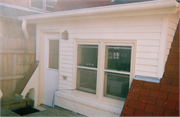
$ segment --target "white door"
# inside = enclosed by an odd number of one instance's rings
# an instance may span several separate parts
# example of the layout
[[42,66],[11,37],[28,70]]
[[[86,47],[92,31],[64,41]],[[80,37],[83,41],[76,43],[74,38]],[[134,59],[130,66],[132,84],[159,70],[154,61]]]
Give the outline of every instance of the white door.
[[54,96],[55,91],[58,89],[58,75],[59,59],[59,41],[58,34],[46,34],[45,37],[45,47],[44,66],[45,66],[44,71],[44,82],[43,99],[43,104],[47,105],[52,107],[53,106]]

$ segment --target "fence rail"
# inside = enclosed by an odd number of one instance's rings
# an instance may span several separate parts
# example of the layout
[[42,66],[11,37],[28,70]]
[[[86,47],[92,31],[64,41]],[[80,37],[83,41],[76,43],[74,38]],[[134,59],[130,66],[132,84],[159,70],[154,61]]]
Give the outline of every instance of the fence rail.
[[35,58],[35,40],[27,39],[29,40],[24,39],[8,38],[2,38],[1,36],[0,41],[0,73],[1,89],[3,93],[3,98],[2,96],[1,102],[5,102],[14,100],[15,96],[15,89],[19,86],[21,81],[23,80],[24,76],[31,65],[34,62]]

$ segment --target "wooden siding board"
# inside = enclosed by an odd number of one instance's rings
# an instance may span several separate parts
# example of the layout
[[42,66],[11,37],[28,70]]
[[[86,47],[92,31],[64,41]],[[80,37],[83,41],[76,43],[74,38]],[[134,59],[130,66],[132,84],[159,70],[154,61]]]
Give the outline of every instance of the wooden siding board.
[[[67,81],[68,81],[72,82],[73,80],[73,78],[71,77],[67,77]],[[64,80],[62,76],[64,75],[60,75],[60,80]]]
[[157,66],[153,66],[141,65],[137,65],[136,68],[136,70],[142,71],[153,72],[157,72]]
[[138,52],[159,52],[159,47],[149,46],[138,46],[137,49]]
[[158,65],[158,60],[144,59],[142,59],[138,58],[136,62],[138,66],[139,65]]
[[145,40],[139,39],[138,40],[138,44],[137,42],[138,47],[141,46],[159,46],[160,44],[160,40],[147,40],[143,39]]
[[142,52],[138,52],[137,54],[137,58],[141,58],[154,59],[158,59],[158,57],[159,53],[150,53]]
[[160,35],[162,34],[158,33],[139,33],[141,34],[137,33],[103,33],[93,34],[95,33],[91,34],[79,34],[75,33],[77,34],[69,34],[69,38],[76,38],[74,37],[78,38],[82,38],[86,39],[87,37],[91,39],[147,39],[151,40],[152,39],[158,39],[156,40],[160,39]]
[[172,29],[176,30],[177,26],[177,24],[171,21],[168,22],[168,27]]
[[148,72],[136,70],[135,73],[137,75],[148,76],[153,77],[157,77],[157,73],[155,72]]

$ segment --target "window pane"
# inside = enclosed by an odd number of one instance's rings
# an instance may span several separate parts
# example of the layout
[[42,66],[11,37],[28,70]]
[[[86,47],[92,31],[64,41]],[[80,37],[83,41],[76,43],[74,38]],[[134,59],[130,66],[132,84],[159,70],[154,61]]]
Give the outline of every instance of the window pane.
[[98,46],[96,45],[78,45],[78,66],[82,66],[89,67],[97,68],[98,54]]
[[59,40],[49,40],[49,68],[56,69],[58,69],[59,59]]
[[31,6],[34,7],[38,8],[43,9],[43,0],[31,0]]
[[77,73],[77,89],[83,91],[95,94],[96,92],[96,87],[97,75],[97,71],[93,70],[82,69],[78,68]]
[[58,0],[46,0],[46,5],[48,5],[54,7],[57,1]]
[[115,70],[120,71],[125,71],[129,72],[130,71],[131,53],[131,46],[106,46],[106,54],[105,61],[106,59],[105,64],[105,69]]
[[126,98],[127,94],[128,94],[129,86],[129,75],[118,74],[116,73],[105,72],[105,96],[113,98],[117,98],[116,99],[120,97],[125,98]]

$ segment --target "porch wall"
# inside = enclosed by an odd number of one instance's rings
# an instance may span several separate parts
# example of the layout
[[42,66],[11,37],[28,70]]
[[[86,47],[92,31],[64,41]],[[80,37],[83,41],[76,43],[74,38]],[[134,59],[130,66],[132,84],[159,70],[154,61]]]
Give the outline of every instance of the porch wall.
[[[46,29],[52,29],[67,30],[69,34],[69,40],[61,40],[60,66],[60,81],[59,88],[69,89],[73,89],[73,68],[74,62],[73,64],[74,56],[74,39],[78,38],[79,39],[90,39],[94,40],[101,39],[107,39],[112,40],[110,39],[125,40],[137,40],[137,49],[136,58],[135,71],[135,75],[140,75],[154,77],[158,77],[158,67],[162,67],[164,66],[159,66],[159,62],[165,57],[159,56],[161,45],[160,47],[160,42],[162,38],[162,32],[168,28],[166,27],[162,28],[163,20],[167,20],[167,15],[154,15],[152,16],[139,16],[111,18],[97,19],[95,17],[92,19],[77,20],[69,21],[62,21],[50,23],[42,23],[37,26],[37,30]],[[37,40],[37,61],[40,57],[40,40]],[[67,80],[63,80],[62,76],[68,76]]]

